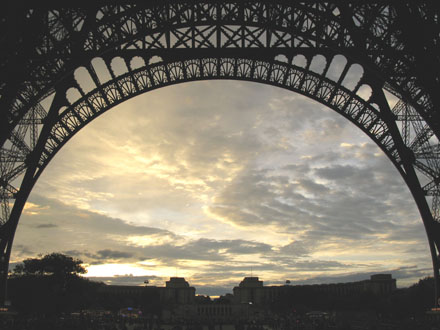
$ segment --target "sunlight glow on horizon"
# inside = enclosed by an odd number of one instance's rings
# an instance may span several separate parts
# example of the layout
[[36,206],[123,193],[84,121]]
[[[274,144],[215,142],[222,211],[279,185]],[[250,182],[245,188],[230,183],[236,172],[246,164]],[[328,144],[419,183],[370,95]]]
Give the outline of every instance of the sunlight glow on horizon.
[[[148,276],[167,277],[168,273],[170,278],[177,275],[184,277],[186,276],[190,279],[191,274],[190,272],[172,267],[166,266],[148,265],[141,263],[135,264],[110,264],[90,265],[86,265],[87,273],[82,276],[89,278],[98,277],[116,277],[126,276],[135,277]],[[146,268],[152,266],[153,270]]]
[[109,277],[125,275],[139,276],[148,275],[155,275],[155,273],[136,266],[131,264],[103,264],[99,265],[92,265],[86,266],[87,272],[84,276],[87,277]]

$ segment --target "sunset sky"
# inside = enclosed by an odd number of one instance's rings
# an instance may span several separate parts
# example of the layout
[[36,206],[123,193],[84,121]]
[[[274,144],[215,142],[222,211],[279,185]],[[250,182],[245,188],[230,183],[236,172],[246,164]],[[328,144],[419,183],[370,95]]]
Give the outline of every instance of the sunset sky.
[[401,177],[388,159],[372,141],[350,122],[333,111],[307,98],[289,91],[254,83],[231,81],[203,81],[163,88],[132,99],[104,114],[78,133],[56,156],[44,172],[33,191],[20,221],[11,258],[12,263],[41,254],[60,252],[79,258],[86,264],[89,277],[109,283],[141,285],[147,278],[152,285],[163,286],[170,276],[183,276],[202,294],[218,295],[228,292],[246,276],[258,276],[268,285],[283,284],[287,279],[294,283],[329,283],[367,279],[373,273],[393,273],[399,287],[406,286],[432,273],[428,243],[422,223],[414,202]]

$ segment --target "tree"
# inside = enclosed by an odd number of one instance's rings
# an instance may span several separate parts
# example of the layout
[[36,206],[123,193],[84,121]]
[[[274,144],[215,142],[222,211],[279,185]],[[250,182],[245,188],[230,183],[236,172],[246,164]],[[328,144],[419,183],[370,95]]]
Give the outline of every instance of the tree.
[[46,255],[42,258],[31,258],[24,260],[22,264],[17,265],[14,269],[13,274],[16,275],[52,275],[55,277],[64,278],[86,273],[86,269],[82,265],[82,261],[60,253],[53,253]]
[[82,261],[60,253],[52,253],[40,258],[30,258],[25,260],[14,268],[13,273],[8,283],[9,287],[9,295],[12,302],[15,307],[22,312],[27,313],[39,313],[50,314],[76,310],[81,308],[93,302],[96,291],[99,284],[92,283],[78,275],[86,273],[86,269],[82,265]]

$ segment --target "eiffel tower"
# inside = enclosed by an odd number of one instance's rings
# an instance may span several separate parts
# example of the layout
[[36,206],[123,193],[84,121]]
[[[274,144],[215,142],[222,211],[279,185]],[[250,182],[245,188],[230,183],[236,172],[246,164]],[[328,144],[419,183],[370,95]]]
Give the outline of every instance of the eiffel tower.
[[[54,156],[77,132],[102,113],[131,98],[154,89],[185,82],[213,79],[231,79],[256,82],[280,87],[310,97],[344,116],[371,138],[389,158],[405,181],[418,208],[427,233],[436,284],[436,306],[439,298],[440,196],[440,73],[440,12],[436,1],[380,1],[330,0],[326,1],[268,0],[196,0],[54,1],[43,4],[15,0],[0,5],[0,147],[0,300],[5,301],[8,266],[15,231],[28,196],[41,174]],[[352,85],[346,83],[356,65],[363,69]],[[335,75],[331,65],[337,58],[345,60],[341,70]],[[366,88],[372,92],[366,97],[360,92]],[[318,70],[314,64],[319,57],[322,64]],[[390,95],[398,101],[390,106]]]

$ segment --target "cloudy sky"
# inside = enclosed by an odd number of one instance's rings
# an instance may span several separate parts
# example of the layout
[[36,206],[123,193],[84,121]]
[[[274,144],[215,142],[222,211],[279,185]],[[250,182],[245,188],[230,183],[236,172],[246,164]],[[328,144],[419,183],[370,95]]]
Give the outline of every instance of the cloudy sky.
[[132,99],[102,115],[75,136],[58,154],[44,172],[33,191],[19,224],[13,250],[12,263],[40,254],[62,252],[83,260],[87,267],[89,277],[111,283],[141,285],[146,278],[152,284],[162,286],[170,276],[183,276],[202,294],[219,295],[230,291],[246,276],[258,276],[267,284],[281,284],[288,280],[294,283],[325,283],[366,279],[373,273],[391,272],[402,288],[431,273],[430,255],[425,232],[415,205],[405,184],[387,157],[357,128],[343,117],[319,104],[292,92],[255,83],[224,81],[204,81],[163,88]]

